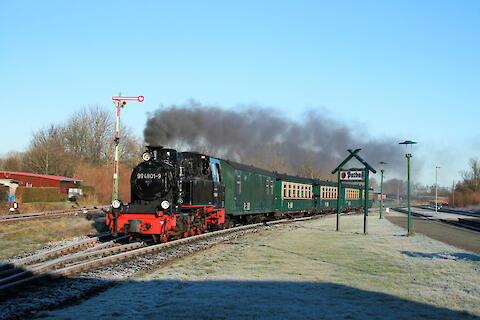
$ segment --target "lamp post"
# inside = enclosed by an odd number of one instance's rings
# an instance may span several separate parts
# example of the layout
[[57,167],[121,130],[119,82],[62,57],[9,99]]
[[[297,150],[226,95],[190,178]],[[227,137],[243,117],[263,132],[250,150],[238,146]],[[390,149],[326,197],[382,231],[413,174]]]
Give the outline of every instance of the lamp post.
[[437,215],[438,201],[438,190],[437,178],[438,174],[437,173],[439,168],[442,166],[436,165],[435,170],[435,212]]
[[[411,229],[411,203],[410,182],[410,159],[412,156],[411,152],[412,146],[413,144],[417,144],[417,142],[407,140],[403,142],[398,143],[406,146],[406,153],[405,155],[407,159],[407,165],[408,179],[407,183],[408,197],[408,231],[407,235],[409,236],[414,234],[413,233]],[[408,150],[408,149],[410,145],[410,154]]]
[[382,161],[378,163],[382,166],[381,167],[381,201],[380,208],[379,219],[382,219],[383,201],[383,186],[384,170],[383,166],[388,163]]

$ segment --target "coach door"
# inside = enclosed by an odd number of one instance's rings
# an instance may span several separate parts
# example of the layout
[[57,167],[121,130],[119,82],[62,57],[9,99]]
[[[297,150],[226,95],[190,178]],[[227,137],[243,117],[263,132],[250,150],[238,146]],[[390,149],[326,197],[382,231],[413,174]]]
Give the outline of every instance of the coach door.
[[225,188],[224,184],[222,180],[221,172],[221,168],[219,160],[214,158],[210,157],[210,164],[212,173],[213,187],[213,203],[215,208],[224,208],[225,204]]

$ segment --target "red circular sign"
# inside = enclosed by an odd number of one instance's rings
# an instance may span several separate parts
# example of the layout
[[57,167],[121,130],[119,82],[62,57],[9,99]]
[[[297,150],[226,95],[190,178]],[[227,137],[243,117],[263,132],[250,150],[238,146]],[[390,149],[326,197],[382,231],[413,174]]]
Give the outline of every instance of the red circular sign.
[[143,96],[139,96],[138,99],[139,102],[143,102],[144,101],[144,97]]

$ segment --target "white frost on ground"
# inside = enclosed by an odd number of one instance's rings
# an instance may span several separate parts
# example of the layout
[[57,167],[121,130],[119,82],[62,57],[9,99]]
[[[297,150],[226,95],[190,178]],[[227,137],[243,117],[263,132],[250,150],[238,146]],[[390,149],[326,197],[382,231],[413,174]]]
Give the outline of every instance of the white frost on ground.
[[341,232],[335,232],[335,219],[322,219],[286,226],[282,229],[263,231],[224,243],[151,272],[137,281],[124,282],[82,303],[59,310],[39,313],[38,317],[52,319],[220,319],[397,319],[415,318],[436,319],[480,319],[480,260],[479,256],[422,236],[406,237],[403,229],[375,216],[369,217],[369,236],[361,235],[363,216],[341,217]]

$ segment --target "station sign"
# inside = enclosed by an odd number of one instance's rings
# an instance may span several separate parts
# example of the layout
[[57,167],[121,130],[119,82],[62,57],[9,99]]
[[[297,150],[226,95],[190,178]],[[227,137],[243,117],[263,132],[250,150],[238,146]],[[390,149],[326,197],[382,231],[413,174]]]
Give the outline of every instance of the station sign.
[[340,177],[341,181],[364,181],[364,170],[352,169],[354,170],[344,170],[340,171]]

